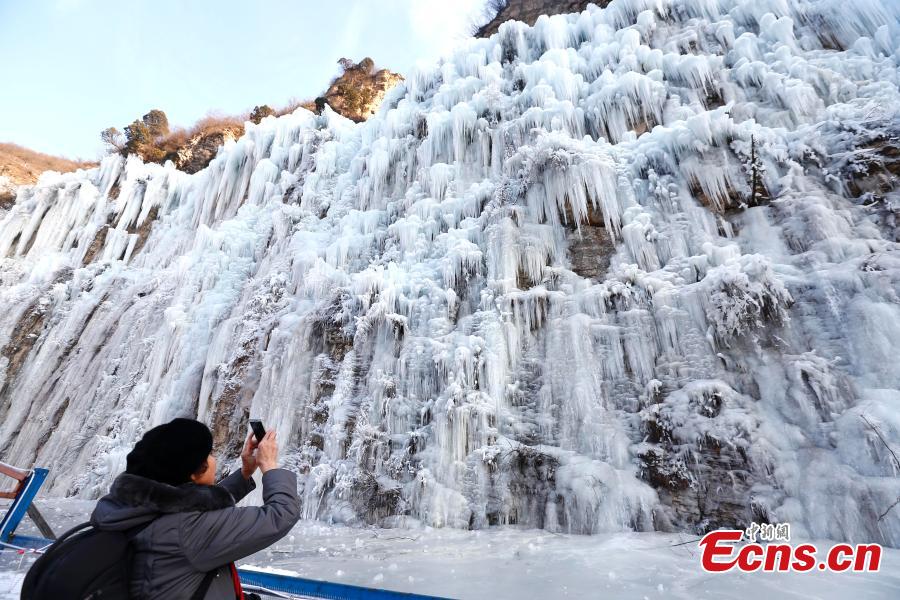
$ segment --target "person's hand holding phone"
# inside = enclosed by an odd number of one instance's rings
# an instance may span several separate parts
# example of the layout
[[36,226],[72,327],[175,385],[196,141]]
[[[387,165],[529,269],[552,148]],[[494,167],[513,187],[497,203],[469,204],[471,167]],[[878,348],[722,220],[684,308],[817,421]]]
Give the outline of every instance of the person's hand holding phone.
[[249,479],[256,470],[258,466],[258,461],[254,453],[259,444],[252,432],[251,432],[246,440],[241,453],[242,466],[241,471],[244,479]]
[[262,473],[266,473],[270,469],[278,468],[278,452],[276,432],[270,429],[265,435],[262,440],[258,443],[256,455],[256,462]]
[[248,435],[241,453],[242,465],[242,476],[248,480],[259,467],[263,473],[272,468],[277,468],[278,464],[277,438],[274,430],[265,433],[261,440],[257,439],[256,429],[265,430],[261,427],[257,427]]

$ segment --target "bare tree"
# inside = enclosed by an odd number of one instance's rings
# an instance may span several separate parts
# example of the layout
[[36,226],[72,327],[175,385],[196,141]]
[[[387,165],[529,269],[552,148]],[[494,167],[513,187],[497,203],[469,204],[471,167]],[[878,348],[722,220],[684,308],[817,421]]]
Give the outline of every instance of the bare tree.
[[[864,414],[859,416],[876,435],[888,451],[892,457],[897,470],[900,470],[900,459],[885,439],[877,427],[868,420]],[[900,496],[897,500],[881,513],[878,518],[879,523],[895,506],[900,505]]]
[[761,162],[757,153],[757,149],[755,140],[755,136],[751,136],[751,156],[750,160],[751,190],[750,206],[760,206],[767,198],[765,192],[765,188],[762,182],[762,175],[764,172],[764,167]]
[[114,152],[121,152],[125,146],[126,140],[124,135],[116,127],[109,127],[101,132],[100,136],[102,141],[109,147],[109,151]]

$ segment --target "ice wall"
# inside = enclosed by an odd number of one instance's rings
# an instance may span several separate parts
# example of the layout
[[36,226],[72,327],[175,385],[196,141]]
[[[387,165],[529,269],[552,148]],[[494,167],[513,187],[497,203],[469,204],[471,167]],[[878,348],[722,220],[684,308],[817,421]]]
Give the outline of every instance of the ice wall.
[[321,117],[303,110],[253,125],[198,174],[111,156],[94,170],[44,175],[0,220],[0,456],[10,464],[51,466],[50,493],[96,498],[124,466],[124,456],[146,428],[181,414],[210,423],[222,458],[233,460],[250,415],[279,430],[287,462],[300,475],[305,516],[354,523],[417,519],[436,526],[475,527],[509,523],[586,533],[615,530],[700,529],[755,520],[790,521],[798,534],[900,545],[900,509],[886,510],[900,495],[898,468],[881,440],[900,448],[900,258],[897,227],[900,4],[886,0],[613,0],[606,9],[540,18],[534,27],[508,22],[490,39],[471,39],[439,63],[413,73],[389,95],[378,116],[357,126],[327,110]]

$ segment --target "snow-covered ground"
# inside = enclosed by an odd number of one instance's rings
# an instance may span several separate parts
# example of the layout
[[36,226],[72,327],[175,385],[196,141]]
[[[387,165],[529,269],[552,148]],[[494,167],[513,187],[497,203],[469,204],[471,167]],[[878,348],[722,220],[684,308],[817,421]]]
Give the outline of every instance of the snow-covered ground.
[[[606,534],[590,536],[560,534],[539,530],[502,527],[476,531],[428,527],[356,528],[305,521],[298,524],[289,536],[268,550],[247,559],[242,564],[284,570],[304,577],[454,598],[528,599],[577,598],[655,599],[660,598],[704,599],[786,598],[799,599],[891,599],[900,597],[900,550],[885,548],[880,573],[708,574],[701,569],[696,543],[681,544],[691,536],[653,533]],[[47,518],[59,531],[86,518],[93,502],[63,500],[44,503]],[[17,590],[30,559],[6,554],[0,561],[0,600],[18,599]],[[831,543],[819,542],[819,549]]]

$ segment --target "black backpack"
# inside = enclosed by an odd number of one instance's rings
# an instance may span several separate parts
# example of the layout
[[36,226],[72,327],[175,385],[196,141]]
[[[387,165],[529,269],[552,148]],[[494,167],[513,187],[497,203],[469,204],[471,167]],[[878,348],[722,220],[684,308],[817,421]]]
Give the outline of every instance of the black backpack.
[[[92,528],[90,523],[83,523],[65,533],[31,566],[24,579],[20,596],[22,600],[127,600],[130,596],[129,589],[130,569],[134,553],[130,540],[149,523],[127,531],[103,531]],[[216,573],[209,572],[192,598],[199,599],[204,597]]]

